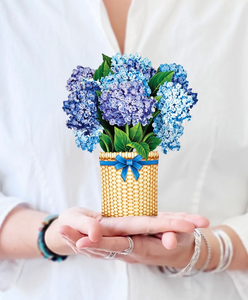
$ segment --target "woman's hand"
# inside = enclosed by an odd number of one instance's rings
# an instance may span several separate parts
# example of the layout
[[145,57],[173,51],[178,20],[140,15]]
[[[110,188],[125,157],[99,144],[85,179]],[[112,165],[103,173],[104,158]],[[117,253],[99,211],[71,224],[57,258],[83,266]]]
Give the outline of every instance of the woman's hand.
[[63,255],[69,255],[75,252],[73,248],[67,238],[66,234],[70,233],[68,234],[75,240],[76,236],[78,238],[85,237],[86,235],[91,242],[99,242],[101,239],[103,234],[103,230],[102,226],[100,222],[102,218],[101,214],[84,208],[75,207],[68,209],[61,213],[58,219],[55,220],[48,228],[45,235],[45,242],[49,249],[58,254]]
[[119,254],[130,246],[126,237],[103,237],[101,241],[96,243],[91,242],[88,237],[84,237],[74,245],[79,253],[82,251],[90,256],[102,258],[107,256],[111,252],[117,252],[116,258],[129,263],[137,263],[149,265],[165,266],[169,266],[177,268],[183,268],[189,263],[194,251],[194,237],[192,233],[176,233],[177,245],[173,250],[166,249],[163,244],[163,235],[159,238],[155,236],[136,235],[132,237],[134,244],[134,250],[128,255]]
[[[128,248],[128,243],[126,238],[122,238],[123,235],[144,235],[151,234],[156,235],[155,241],[156,239],[161,237],[162,246],[168,249],[172,249],[177,246],[178,238],[176,232],[192,233],[195,227],[207,227],[209,223],[207,219],[198,215],[190,215],[183,213],[161,213],[156,217],[134,217],[112,218],[102,218],[94,212],[91,216],[96,218],[102,226],[103,238],[98,241],[93,241],[91,236],[87,237],[88,241],[95,245],[94,249],[101,245],[103,251],[97,251],[90,249],[84,249],[85,245],[84,245],[86,234],[81,231],[66,225],[62,225],[59,230],[64,239],[66,240],[68,245],[70,245],[74,252],[89,255],[95,257],[102,257],[108,254],[108,248],[111,248],[114,244],[122,248],[122,244],[118,245],[118,241],[122,241],[126,244],[126,248]],[[113,238],[106,239],[105,237],[111,237],[112,235]],[[88,231],[92,232],[89,225]],[[95,222],[92,222],[93,226],[95,226]],[[108,247],[106,248],[106,243],[108,243]],[[104,244],[101,244],[102,240]]]

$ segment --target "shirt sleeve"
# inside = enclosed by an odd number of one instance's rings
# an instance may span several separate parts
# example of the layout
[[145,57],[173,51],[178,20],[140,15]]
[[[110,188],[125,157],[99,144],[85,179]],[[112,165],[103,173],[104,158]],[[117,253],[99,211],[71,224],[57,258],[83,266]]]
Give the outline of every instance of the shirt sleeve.
[[[248,213],[246,213],[246,214],[234,217],[229,219],[224,222],[223,223],[223,224],[228,226],[234,230],[241,240],[248,254]],[[227,272],[233,281],[242,299],[247,299],[248,291],[248,284],[247,286],[248,278],[248,270],[244,270],[246,271],[227,271]]]
[[[5,291],[9,289],[14,283],[17,279],[21,271],[24,260],[19,260],[21,259],[16,260],[12,259],[3,259],[5,260],[0,260],[0,289],[1,291]],[[21,199],[13,197],[7,197],[0,193],[0,230],[5,219],[10,212],[17,206],[30,207],[30,205],[26,202]]]

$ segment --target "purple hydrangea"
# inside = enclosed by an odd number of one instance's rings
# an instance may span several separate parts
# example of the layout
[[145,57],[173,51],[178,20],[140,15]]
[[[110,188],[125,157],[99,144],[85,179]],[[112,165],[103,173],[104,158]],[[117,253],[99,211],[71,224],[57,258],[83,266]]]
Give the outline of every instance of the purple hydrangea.
[[80,90],[80,86],[84,78],[90,79],[94,77],[93,76],[95,72],[96,71],[92,69],[87,67],[77,66],[77,67],[75,70],[74,68],[70,78],[67,80],[67,84],[66,87],[68,91],[73,91],[78,89],[79,88]]
[[73,132],[76,138],[76,145],[83,150],[87,150],[90,152],[91,152],[95,149],[97,144],[99,143],[101,132],[100,128],[93,130],[90,135],[85,135],[85,132],[79,131],[75,131]]
[[167,149],[174,150],[180,150],[180,145],[178,139],[183,133],[183,127],[181,124],[182,122],[191,120],[190,110],[196,102],[190,91],[189,93],[178,83],[174,85],[173,82],[166,82],[162,85],[161,85],[157,94],[159,96],[161,96],[157,107],[161,112],[154,120],[153,126],[155,135],[162,140],[160,145],[164,153],[167,153]]
[[83,131],[86,135],[89,134],[101,125],[97,119],[97,100],[98,102],[96,91],[100,90],[99,86],[96,82],[92,81],[88,81],[88,80],[84,78],[82,83],[77,86],[77,88],[70,93],[67,101],[64,101],[63,109],[69,117],[67,124],[68,128],[75,130],[79,130]]
[[152,112],[155,110],[156,100],[152,98],[147,98],[144,84],[139,81],[135,80],[131,81],[114,82],[110,84],[108,89],[104,89],[100,97],[99,96],[100,109],[102,112],[103,119],[107,120],[111,125],[123,126],[126,124],[131,125],[129,124],[136,125],[139,121],[144,127],[148,122],[148,121],[152,116]]

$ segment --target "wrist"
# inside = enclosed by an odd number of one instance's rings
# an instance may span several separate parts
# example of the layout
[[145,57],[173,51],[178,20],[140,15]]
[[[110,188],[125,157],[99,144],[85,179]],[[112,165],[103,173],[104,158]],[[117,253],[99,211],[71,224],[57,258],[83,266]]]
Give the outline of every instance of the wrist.
[[59,229],[60,225],[58,219],[55,219],[46,230],[44,238],[46,246],[48,247],[48,249],[55,253],[59,255],[71,255],[76,253],[71,249],[71,248],[66,242],[66,241],[61,235],[59,232]]

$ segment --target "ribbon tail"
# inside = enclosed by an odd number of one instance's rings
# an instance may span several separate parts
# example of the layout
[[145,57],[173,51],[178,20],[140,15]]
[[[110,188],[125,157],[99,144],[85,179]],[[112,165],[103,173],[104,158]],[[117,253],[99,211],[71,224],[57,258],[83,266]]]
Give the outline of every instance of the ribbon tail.
[[136,181],[137,181],[140,175],[138,170],[133,166],[131,166],[132,172]]
[[137,170],[141,170],[142,166],[141,164],[137,162],[133,162],[133,168],[134,166]]
[[128,170],[128,166],[124,167],[123,168],[121,174],[122,179],[125,181],[126,181],[127,174]]

